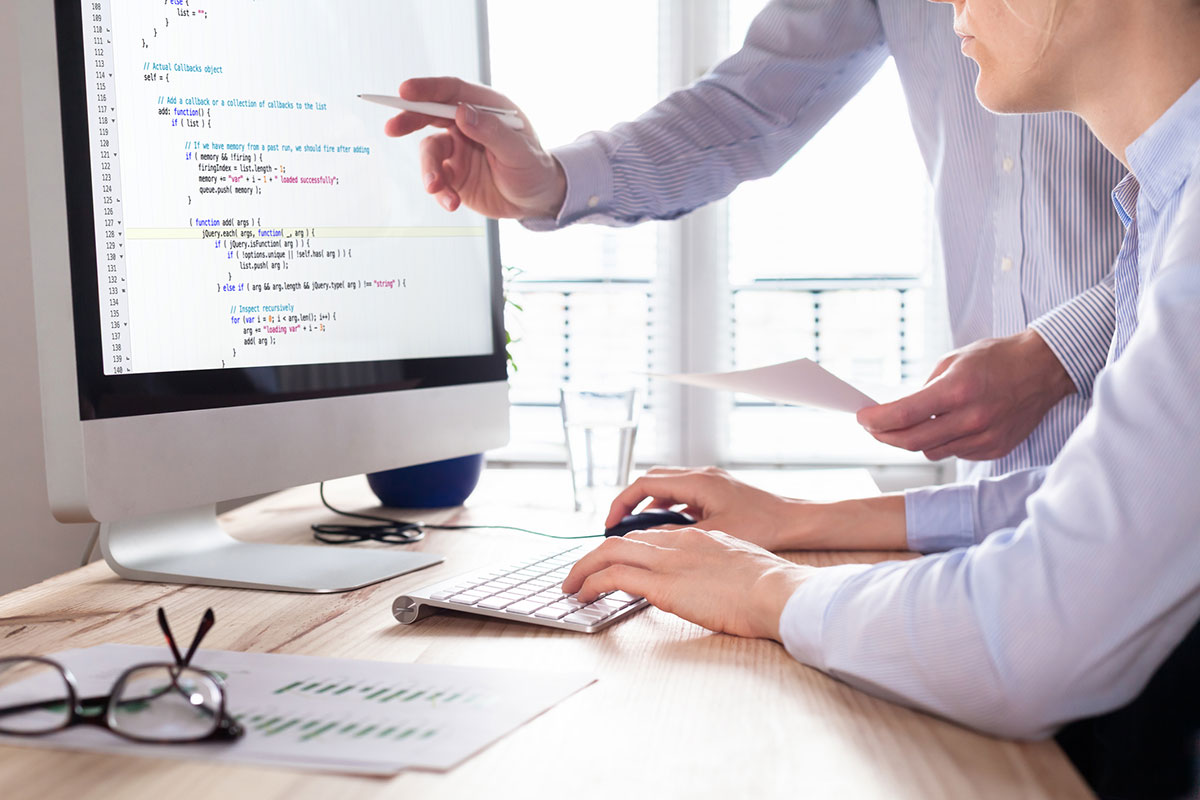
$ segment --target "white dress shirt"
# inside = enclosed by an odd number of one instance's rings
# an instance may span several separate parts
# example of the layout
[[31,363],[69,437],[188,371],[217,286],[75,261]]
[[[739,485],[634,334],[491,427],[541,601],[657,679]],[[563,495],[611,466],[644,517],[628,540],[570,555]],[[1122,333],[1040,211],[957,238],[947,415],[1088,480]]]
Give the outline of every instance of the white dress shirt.
[[[1065,722],[1115,709],[1135,697],[1156,669],[1200,617],[1200,419],[1195,402],[1200,376],[1200,81],[1125,151],[1133,172],[1111,194],[1127,230],[1116,266],[1116,330],[1107,365],[1096,381],[1093,407],[1051,466],[955,489],[946,528],[916,542],[930,549],[968,545],[908,562],[823,569],[794,592],[779,623],[785,647],[798,659],[868,691],[1001,735],[1035,738],[1048,735]],[[1022,520],[1013,517],[1011,501],[994,502],[1004,487],[1029,497]]]

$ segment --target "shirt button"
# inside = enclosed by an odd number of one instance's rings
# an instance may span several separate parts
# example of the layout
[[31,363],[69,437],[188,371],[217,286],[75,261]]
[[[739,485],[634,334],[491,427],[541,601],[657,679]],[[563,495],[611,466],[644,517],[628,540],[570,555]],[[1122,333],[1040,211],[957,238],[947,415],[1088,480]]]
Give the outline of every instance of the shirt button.
[[1005,156],[1002,162],[1003,169],[1007,174],[1013,170],[1015,162],[1011,156]]
[[1012,259],[1008,257],[1003,257],[1000,263],[1000,267],[1001,271],[1006,273],[1011,271],[1013,267],[1013,263]]
[[587,202],[587,206],[590,208],[594,208],[598,205],[600,201],[598,196],[590,196]]

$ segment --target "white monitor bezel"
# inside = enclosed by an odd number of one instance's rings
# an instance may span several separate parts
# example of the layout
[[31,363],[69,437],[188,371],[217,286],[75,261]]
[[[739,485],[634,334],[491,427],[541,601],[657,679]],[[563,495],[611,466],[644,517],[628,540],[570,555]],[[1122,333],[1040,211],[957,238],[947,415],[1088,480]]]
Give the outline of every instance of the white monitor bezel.
[[[320,480],[480,452],[508,442],[507,382],[498,380],[458,385],[98,419],[81,419],[70,265],[63,128],[54,2],[20,0],[22,104],[39,363],[48,481],[52,512],[62,521],[111,521],[242,497]],[[499,287],[499,259],[493,222],[489,228],[493,279]],[[502,348],[492,356],[503,361]]]

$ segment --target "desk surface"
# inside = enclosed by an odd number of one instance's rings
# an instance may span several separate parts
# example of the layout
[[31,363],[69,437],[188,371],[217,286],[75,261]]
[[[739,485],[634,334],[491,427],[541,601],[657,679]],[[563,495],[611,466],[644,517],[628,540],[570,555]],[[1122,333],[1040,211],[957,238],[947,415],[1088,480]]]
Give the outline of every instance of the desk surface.
[[[390,615],[390,600],[407,589],[546,546],[546,540],[508,531],[433,532],[418,546],[447,556],[441,565],[342,595],[306,595],[121,581],[99,562],[0,598],[0,654],[42,653],[109,642],[160,646],[154,609],[165,605],[173,620],[198,619],[206,606],[215,607],[218,622],[204,643],[207,648],[397,661],[591,672],[599,680],[448,773],[404,773],[388,780],[0,746],[0,796],[7,798],[146,797],[308,798],[621,797],[1004,798],[1091,797],[1054,743],[1022,744],[996,740],[860,693],[795,662],[776,643],[715,634],[652,608],[595,636],[458,616],[433,617],[415,626],[398,626]],[[572,534],[588,533],[595,523],[552,502],[570,495],[565,471],[490,470],[465,510],[424,515],[427,521],[490,522]],[[308,523],[334,518],[318,506],[315,487],[299,487],[226,514],[225,526],[239,538],[285,542],[309,542]],[[872,489],[865,472],[851,470],[754,477],[790,494],[817,498],[851,496]],[[331,503],[366,510],[373,499],[361,478],[326,484]],[[794,560],[818,565],[880,561],[907,553],[793,553]]]

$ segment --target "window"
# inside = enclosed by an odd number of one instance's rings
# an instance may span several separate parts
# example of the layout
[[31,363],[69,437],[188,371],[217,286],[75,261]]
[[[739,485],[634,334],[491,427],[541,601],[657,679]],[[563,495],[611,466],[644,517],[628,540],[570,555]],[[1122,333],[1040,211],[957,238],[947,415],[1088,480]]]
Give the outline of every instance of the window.
[[[800,357],[814,358],[828,368],[883,400],[886,387],[923,380],[937,356],[948,348],[946,329],[939,316],[940,289],[930,286],[935,255],[931,189],[906,111],[904,96],[893,64],[890,59],[861,92],[773,177],[741,186],[728,200],[728,264],[733,323],[730,327],[734,368],[745,368]],[[726,460],[733,462],[773,463],[795,461],[877,463],[912,462],[913,456],[875,442],[848,415],[779,406],[738,395],[731,416]],[[762,4],[759,0],[731,0],[731,28],[741,39]]]
[[[851,418],[683,389],[645,378],[645,372],[740,368],[808,356],[859,384],[886,386],[926,376],[930,360],[945,349],[931,266],[933,250],[928,182],[912,135],[895,71],[890,64],[775,177],[742,185],[729,199],[711,205],[682,220],[623,228],[579,226],[553,233],[532,233],[509,221],[501,224],[501,254],[510,271],[510,327],[517,370],[512,376],[513,444],[494,457],[559,461],[563,444],[556,392],[563,380],[636,383],[648,391],[636,455],[641,463],[913,463],[918,457],[878,445]],[[762,0],[614,0],[601,8],[539,0],[490,0],[493,84],[525,109],[548,147],[637,116],[667,92],[695,76],[739,45]]]
[[[514,221],[501,222],[501,256],[510,274],[508,327],[516,341],[510,348],[516,367],[511,379],[513,445],[501,456],[522,459],[561,461],[563,436],[558,407],[558,387],[566,380],[601,383],[634,382],[647,392],[651,331],[651,288],[658,270],[658,224],[619,229],[588,225],[547,233],[532,233]],[[605,129],[641,113],[659,99],[659,11],[647,0],[614,0],[600,7],[541,0],[493,0],[489,5],[493,85],[524,108],[546,147],[568,143],[587,130]],[[641,419],[639,457],[654,460],[645,443],[655,440],[652,408]],[[614,42],[620,42],[620,58],[614,57]],[[531,56],[530,42],[536,42],[536,54]]]

